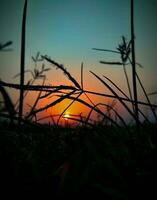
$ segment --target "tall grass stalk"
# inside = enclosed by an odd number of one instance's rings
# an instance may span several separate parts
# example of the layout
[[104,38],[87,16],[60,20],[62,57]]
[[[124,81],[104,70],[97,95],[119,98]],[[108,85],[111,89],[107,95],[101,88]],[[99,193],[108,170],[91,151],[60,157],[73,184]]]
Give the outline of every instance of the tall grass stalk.
[[25,0],[25,2],[23,12],[22,28],[21,43],[21,57],[20,72],[20,95],[19,110],[19,118],[18,122],[20,126],[21,122],[21,121],[23,113],[23,108],[24,92],[24,87],[23,89],[24,83],[24,78],[25,62],[25,41],[26,25],[26,20],[27,4],[27,0]]
[[[42,90],[40,90],[36,99],[33,105],[32,107],[31,105],[31,109],[28,115],[31,116],[31,120],[33,117],[33,115],[31,115],[36,108],[37,105],[40,99],[42,92]],[[45,79],[44,77],[42,85],[44,85],[45,81]]]
[[133,87],[134,99],[134,103],[135,109],[134,107],[135,112],[135,116],[136,124],[137,128],[139,125],[139,121],[138,106],[137,88],[136,81],[136,65],[135,50],[135,41],[134,26],[134,0],[131,0],[130,4],[131,3],[130,7],[131,9],[131,17],[130,15],[131,19],[131,48],[132,46],[131,50],[132,49],[131,53],[132,59],[132,73]]

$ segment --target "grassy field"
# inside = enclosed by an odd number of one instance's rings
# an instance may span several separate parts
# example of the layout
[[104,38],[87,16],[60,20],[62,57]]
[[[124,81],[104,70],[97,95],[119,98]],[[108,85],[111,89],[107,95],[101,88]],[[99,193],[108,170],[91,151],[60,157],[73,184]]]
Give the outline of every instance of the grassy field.
[[157,177],[156,168],[157,148],[156,125],[146,125],[137,132],[135,127],[129,127],[130,131],[128,134],[124,128],[117,129],[111,126],[96,126],[92,128],[78,127],[74,129],[44,125],[24,125],[20,127],[16,125],[9,125],[6,121],[0,124],[1,135],[0,133],[0,144],[1,148],[0,155],[1,165],[0,169],[1,185],[1,189],[9,191],[17,195],[23,192],[24,195],[31,195],[31,193],[37,195],[49,195],[54,198],[65,197],[72,197],[74,198],[87,196],[92,197],[102,197],[109,199],[131,199],[138,198],[140,199],[145,197],[150,198],[154,196],[156,191],[154,182]]
[[[131,7],[131,14],[132,18],[131,29],[131,38],[128,42],[123,35],[122,40],[115,51],[106,49],[93,49],[96,50],[119,54],[121,60],[117,62],[100,61],[100,63],[110,65],[121,65],[123,68],[129,95],[116,85],[112,80],[105,76],[99,76],[95,72],[90,71],[94,78],[109,90],[109,94],[86,90],[84,87],[83,70],[84,64],[81,65],[81,76],[80,84],[72,74],[62,65],[45,55],[38,54],[32,58],[35,67],[33,71],[25,70],[25,30],[27,6],[27,1],[25,1],[21,36],[21,72],[14,77],[20,76],[20,84],[7,83],[0,79],[0,162],[0,176],[1,190],[6,197],[10,193],[19,197],[21,192],[25,196],[33,194],[37,197],[45,197],[48,195],[52,198],[68,197],[77,198],[87,197],[100,198],[112,200],[131,200],[136,198],[141,199],[146,198],[151,200],[156,193],[155,182],[157,178],[157,166],[156,162],[157,156],[157,118],[156,111],[157,105],[151,103],[150,99],[136,71],[136,67],[141,65],[135,61],[134,42],[133,4]],[[50,108],[57,105],[67,99],[71,101],[63,111],[59,113],[58,120],[50,124],[43,124],[38,123],[38,114],[45,111]],[[56,85],[50,86],[45,84],[46,72],[51,69],[40,63],[44,61],[61,71],[70,81],[70,85]],[[60,120],[65,117],[65,113],[76,101],[89,109],[89,112],[86,117],[80,115],[75,116],[71,115],[67,118],[77,123],[75,126],[60,126]],[[23,111],[27,94],[33,91],[37,92],[37,96],[29,111],[25,115]],[[122,113],[119,112],[115,106],[115,100],[127,111],[133,123],[128,123]],[[103,103],[95,103],[90,96],[91,95],[106,97],[112,99],[111,104]],[[18,102],[13,102],[12,98],[6,88],[12,88],[20,92],[20,96]],[[142,102],[138,100],[136,81],[138,82],[145,97],[146,101]],[[41,99],[49,99],[53,94],[57,98],[42,107],[38,106]],[[129,81],[128,75],[126,69],[126,65],[130,65],[132,69],[132,82]],[[0,51],[6,49],[13,42],[8,42],[0,45]],[[143,111],[141,106],[145,106],[151,114],[151,120]],[[30,72],[33,78],[30,80],[25,80],[25,73]],[[92,119],[93,112],[100,116],[96,123]],[[35,84],[37,79],[41,79],[41,84]],[[82,98],[83,94],[89,100],[86,101]],[[54,118],[50,114],[48,118]],[[40,69],[37,64],[41,64]],[[105,110],[101,109],[103,105]]]

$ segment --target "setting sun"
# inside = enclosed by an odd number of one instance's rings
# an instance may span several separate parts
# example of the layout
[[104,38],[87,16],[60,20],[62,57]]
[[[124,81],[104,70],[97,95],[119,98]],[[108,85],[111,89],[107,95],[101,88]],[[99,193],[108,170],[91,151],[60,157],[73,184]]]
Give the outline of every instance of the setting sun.
[[68,119],[69,117],[70,119],[70,114],[66,113],[68,114],[64,114],[63,117],[64,118]]
[[0,175],[1,189],[4,194],[10,190],[15,197],[22,193],[40,196],[47,196],[53,199],[75,197],[79,199],[85,197],[101,199],[130,200],[137,197],[153,199],[156,194],[156,188],[153,180],[157,179],[157,134],[157,69],[156,65],[157,39],[157,0],[110,0],[44,0],[0,0],[0,131]]

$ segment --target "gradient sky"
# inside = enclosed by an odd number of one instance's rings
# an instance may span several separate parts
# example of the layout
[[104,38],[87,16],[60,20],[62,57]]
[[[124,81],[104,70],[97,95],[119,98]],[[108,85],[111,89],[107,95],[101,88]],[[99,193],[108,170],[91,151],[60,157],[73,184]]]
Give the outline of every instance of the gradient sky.
[[[123,72],[121,68],[116,66],[114,67],[101,65],[98,60],[118,60],[118,57],[113,54],[95,51],[92,50],[93,47],[111,49],[115,49],[121,41],[121,37],[122,35],[126,36],[129,41],[130,35],[130,9],[129,7],[131,1],[127,0],[45,0],[28,0],[27,21],[26,44],[26,69],[33,69],[33,64],[31,60],[31,56],[36,54],[39,50],[42,54],[46,54],[56,61],[63,64],[79,79],[80,67],[81,62],[84,62],[87,84],[90,82],[91,86],[95,87],[97,83],[92,82],[94,78],[89,75],[88,71],[92,70],[96,72],[100,75],[105,74],[123,88],[126,84],[124,82]],[[135,0],[135,24],[136,46],[136,54],[137,62],[141,63],[144,67],[144,69],[138,69],[139,73],[147,91],[151,92],[157,89],[156,79],[157,75],[156,57],[157,47],[157,0]],[[12,77],[20,71],[20,43],[22,16],[24,0],[0,0],[0,42],[5,42],[9,40],[13,41],[12,52],[0,52],[0,78],[5,81],[15,81]],[[54,71],[47,77],[56,81],[62,81],[62,75]],[[157,102],[155,97],[153,97],[153,102]],[[57,76],[52,76],[57,73]]]

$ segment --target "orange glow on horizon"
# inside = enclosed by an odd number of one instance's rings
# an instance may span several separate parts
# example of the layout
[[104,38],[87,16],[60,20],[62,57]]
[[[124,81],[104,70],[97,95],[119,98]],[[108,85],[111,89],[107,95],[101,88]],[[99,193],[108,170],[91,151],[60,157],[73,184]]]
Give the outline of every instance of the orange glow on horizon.
[[[77,96],[78,94],[71,96],[76,97],[76,101],[74,102],[70,99],[65,99],[59,103],[52,107],[50,107],[41,112],[37,113],[36,117],[39,121],[40,122],[44,122],[46,123],[63,125],[67,124],[69,125],[78,123],[77,119],[76,121],[69,118],[78,119],[86,119],[86,118],[90,112],[90,111],[93,112],[92,113],[90,117],[91,121],[89,122],[94,122],[100,120],[104,116],[93,110],[90,109],[95,105],[100,104],[94,108],[99,108],[99,110],[106,114],[107,110],[107,106],[105,105],[112,105],[112,103],[113,99],[92,94],[91,94],[87,92],[88,98],[86,95],[82,94],[79,98],[80,99],[91,106],[90,107],[79,102],[77,102]],[[106,94],[111,94],[101,83],[88,74],[85,76],[84,85],[84,90],[96,92]],[[40,99],[36,108],[37,110],[46,106],[51,104],[61,97],[55,95],[57,95],[57,93],[53,93],[49,98],[49,96],[46,98]],[[27,101],[26,101],[29,105],[33,105],[38,95],[38,92],[29,92],[29,94],[27,97]],[[62,78],[60,81],[60,78],[58,82],[54,81],[53,85],[69,85],[65,80],[64,84]],[[121,105],[117,102],[116,107],[117,111],[123,115],[124,115],[124,112]],[[26,112],[29,112],[30,108],[31,107],[26,106],[25,108]],[[78,80],[79,82],[79,78],[78,76]],[[64,92],[68,92],[70,91],[66,91]],[[58,77],[60,76],[55,76]]]
[[68,120],[68,118],[72,117],[70,115],[70,114],[67,113],[63,115],[63,119],[64,118]]

